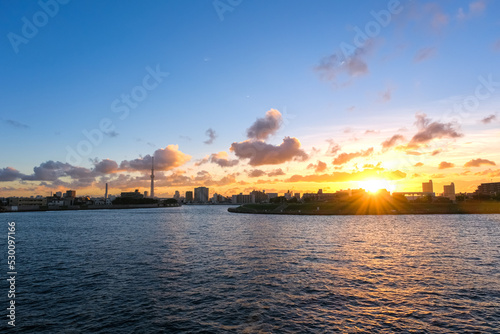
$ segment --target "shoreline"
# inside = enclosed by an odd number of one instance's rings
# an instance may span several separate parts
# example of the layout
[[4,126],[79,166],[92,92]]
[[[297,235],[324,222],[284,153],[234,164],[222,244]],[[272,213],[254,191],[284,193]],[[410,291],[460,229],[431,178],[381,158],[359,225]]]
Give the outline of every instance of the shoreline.
[[500,214],[500,202],[474,202],[442,204],[433,203],[425,204],[406,204],[400,207],[390,206],[383,207],[377,206],[348,205],[353,203],[341,203],[319,203],[297,204],[283,204],[279,205],[273,204],[245,204],[235,208],[228,208],[228,212],[233,213],[250,214],[289,215],[320,215],[324,216],[343,215],[411,215],[456,214]]

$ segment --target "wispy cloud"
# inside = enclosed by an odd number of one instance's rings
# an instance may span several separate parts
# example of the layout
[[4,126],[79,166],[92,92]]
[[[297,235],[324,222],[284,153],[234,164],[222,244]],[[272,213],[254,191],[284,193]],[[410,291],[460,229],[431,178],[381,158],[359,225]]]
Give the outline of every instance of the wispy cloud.
[[346,163],[352,160],[353,159],[360,157],[366,157],[372,155],[374,150],[373,147],[366,150],[362,150],[357,152],[349,153],[343,153],[336,157],[332,163],[334,164],[332,165],[341,165]]
[[26,129],[30,128],[29,125],[19,122],[15,120],[9,119],[8,119],[4,121],[4,122],[14,127],[19,128]]
[[436,52],[436,48],[432,47],[426,47],[428,48],[423,48],[417,51],[417,52],[414,57],[413,61],[416,63],[421,62],[434,56]]
[[210,128],[206,130],[205,135],[209,137],[208,138],[206,141],[203,142],[206,144],[212,144],[217,137],[216,131],[211,128]]

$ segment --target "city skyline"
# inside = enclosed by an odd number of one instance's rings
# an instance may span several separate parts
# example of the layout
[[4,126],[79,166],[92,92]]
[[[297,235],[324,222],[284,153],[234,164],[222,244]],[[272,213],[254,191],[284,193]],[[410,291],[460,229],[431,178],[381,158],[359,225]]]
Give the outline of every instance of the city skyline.
[[39,2],[3,4],[2,39],[2,115],[0,129],[7,140],[0,156],[0,197],[39,195],[76,188],[84,194],[100,196],[108,183],[110,195],[141,188],[159,197],[172,197],[177,189],[181,193],[205,186],[222,195],[248,193],[254,189],[283,193],[289,190],[300,193],[363,188],[385,188],[391,191],[416,191],[431,178],[436,190],[453,182],[456,192],[473,192],[480,183],[500,182],[499,154],[500,96],[500,21],[494,14],[500,12],[500,3],[485,0],[448,2],[376,1],[365,3],[318,1],[313,5],[300,2],[239,1],[222,7],[215,2],[165,3],[74,2],[43,0]]

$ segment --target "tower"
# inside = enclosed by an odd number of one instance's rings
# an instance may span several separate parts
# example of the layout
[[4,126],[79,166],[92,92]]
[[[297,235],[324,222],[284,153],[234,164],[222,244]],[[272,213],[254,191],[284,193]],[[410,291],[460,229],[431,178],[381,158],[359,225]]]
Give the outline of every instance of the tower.
[[151,180],[150,197],[153,198],[154,198],[154,157],[152,157],[152,163],[151,176]]
[[108,183],[106,183],[105,192],[104,200],[105,199],[109,198],[108,197]]

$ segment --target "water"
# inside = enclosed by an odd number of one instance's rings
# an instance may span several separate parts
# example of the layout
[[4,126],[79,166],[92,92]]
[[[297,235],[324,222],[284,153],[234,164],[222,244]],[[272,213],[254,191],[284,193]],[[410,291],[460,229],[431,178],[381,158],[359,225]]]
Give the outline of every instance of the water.
[[[181,332],[204,333],[320,333],[331,332],[358,333],[442,333],[459,332],[499,333],[500,326],[500,215],[366,216],[276,216],[229,214],[224,206],[186,206],[179,208],[1,214],[3,235],[7,236],[7,221],[14,220],[17,228],[16,333],[170,333]],[[6,237],[1,237],[1,276],[6,277]],[[3,310],[8,306],[6,281],[2,280],[0,299]],[[1,329],[8,327],[5,315],[0,324]]]

